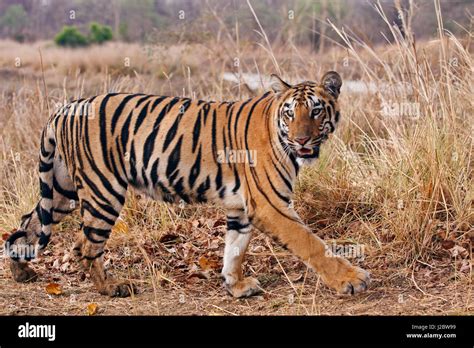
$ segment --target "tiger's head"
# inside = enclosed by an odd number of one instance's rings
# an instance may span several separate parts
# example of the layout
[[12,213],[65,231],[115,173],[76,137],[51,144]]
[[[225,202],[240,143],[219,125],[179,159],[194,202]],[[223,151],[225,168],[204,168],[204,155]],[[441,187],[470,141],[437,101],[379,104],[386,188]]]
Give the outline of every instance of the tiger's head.
[[318,158],[320,146],[335,129],[340,117],[338,101],[342,80],[337,72],[329,71],[323,77],[320,83],[307,81],[294,85],[289,84],[276,75],[272,75],[273,81],[272,88],[278,94],[279,100],[277,111],[277,123],[279,135],[282,140],[285,150],[293,153],[299,164],[309,164]]

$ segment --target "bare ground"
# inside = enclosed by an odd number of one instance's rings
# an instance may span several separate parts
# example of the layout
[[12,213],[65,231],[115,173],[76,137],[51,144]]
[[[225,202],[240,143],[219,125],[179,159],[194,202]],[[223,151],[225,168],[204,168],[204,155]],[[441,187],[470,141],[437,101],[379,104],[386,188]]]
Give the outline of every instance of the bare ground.
[[[474,311],[472,288],[472,272],[469,260],[459,255],[455,257],[441,248],[439,259],[403,266],[392,261],[388,255],[369,247],[366,251],[364,260],[351,260],[369,270],[373,280],[370,289],[365,293],[352,297],[338,295],[323,285],[318,276],[301,262],[264,235],[256,231],[250,247],[245,265],[246,274],[258,277],[264,290],[260,295],[245,299],[234,299],[228,295],[223,287],[219,272],[222,265],[224,227],[222,217],[211,208],[200,208],[187,224],[180,224],[161,231],[141,233],[139,228],[130,228],[123,222],[116,227],[110,241],[106,258],[109,270],[118,278],[128,279],[138,285],[139,293],[130,298],[108,298],[97,293],[89,279],[89,275],[81,270],[70,256],[74,235],[70,230],[78,231],[77,218],[69,219],[58,228],[45,255],[33,265],[40,275],[38,281],[26,284],[15,283],[11,277],[6,259],[1,263],[0,272],[0,315],[89,315],[88,305],[97,304],[96,315],[429,315],[471,315]],[[47,294],[46,287],[50,284],[59,284],[60,295]]]

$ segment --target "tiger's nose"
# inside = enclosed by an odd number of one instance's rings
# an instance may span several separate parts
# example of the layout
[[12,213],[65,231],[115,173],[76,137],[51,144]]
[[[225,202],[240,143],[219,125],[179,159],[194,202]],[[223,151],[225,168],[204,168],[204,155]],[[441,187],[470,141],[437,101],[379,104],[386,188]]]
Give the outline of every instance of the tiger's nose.
[[311,138],[308,136],[304,137],[299,137],[295,138],[295,141],[301,145],[303,145]]

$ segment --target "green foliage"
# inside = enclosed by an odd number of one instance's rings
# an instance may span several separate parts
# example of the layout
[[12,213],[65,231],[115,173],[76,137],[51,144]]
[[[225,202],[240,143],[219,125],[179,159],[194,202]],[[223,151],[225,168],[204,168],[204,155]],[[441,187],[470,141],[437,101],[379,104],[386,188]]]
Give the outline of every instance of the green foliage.
[[8,28],[12,36],[18,41],[23,41],[24,37],[22,30],[28,22],[28,17],[27,13],[24,8],[21,4],[16,4],[8,7],[5,12],[0,18],[0,26]]
[[64,26],[60,33],[57,34],[54,40],[56,44],[60,46],[73,47],[87,46],[89,43],[86,37],[82,34],[79,31],[76,27],[72,26]]
[[112,39],[113,37],[112,29],[108,26],[104,25],[94,22],[92,22],[89,27],[90,32],[87,37],[82,34],[75,26],[64,26],[60,33],[57,34],[54,40],[56,44],[60,46],[73,47],[77,47],[86,46],[93,43],[101,44]]
[[125,41],[130,41],[128,30],[128,24],[125,22],[120,22],[119,27],[119,34],[121,39]]
[[93,21],[90,25],[90,29],[89,40],[90,42],[95,43],[101,44],[107,41],[108,41],[112,40],[113,36],[113,34],[112,30],[109,26],[100,24]]
[[16,4],[8,7],[5,12],[3,16],[1,17],[0,22],[2,26],[6,26],[15,30],[16,30],[22,27],[26,24],[28,20],[28,16],[24,8],[21,4]]

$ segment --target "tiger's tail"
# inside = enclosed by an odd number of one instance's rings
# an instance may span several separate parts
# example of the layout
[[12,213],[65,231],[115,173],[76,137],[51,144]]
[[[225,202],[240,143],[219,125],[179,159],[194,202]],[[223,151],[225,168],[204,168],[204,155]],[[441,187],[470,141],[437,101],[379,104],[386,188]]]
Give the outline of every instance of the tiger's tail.
[[22,221],[20,228],[8,238],[5,244],[5,252],[12,260],[22,262],[29,261],[35,258],[40,250],[44,249],[48,244],[50,239],[53,221],[53,200],[54,160],[56,149],[56,143],[55,132],[52,124],[49,121],[42,133],[39,157],[39,173],[40,199],[36,207],[31,213],[24,216],[24,218],[29,219],[33,216],[38,220],[41,226],[41,231],[31,231],[26,229]]
[[53,127],[53,123],[49,122],[44,129],[42,134],[40,150],[39,161],[40,198],[40,210],[41,232],[39,236],[38,245],[39,249],[41,250],[45,248],[49,242],[53,223],[53,199],[54,161],[56,146],[56,142],[55,131]]

